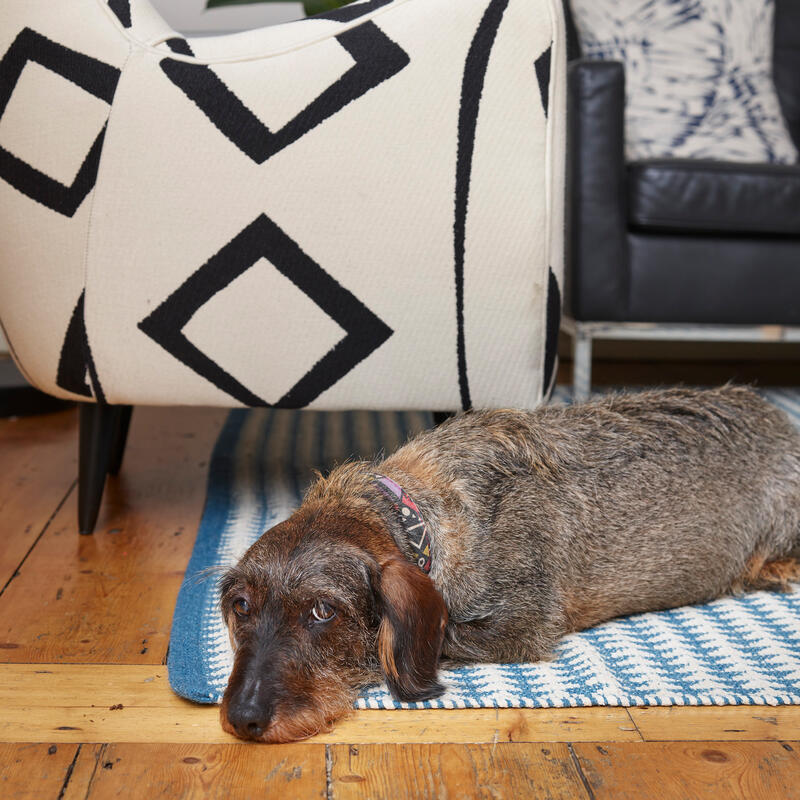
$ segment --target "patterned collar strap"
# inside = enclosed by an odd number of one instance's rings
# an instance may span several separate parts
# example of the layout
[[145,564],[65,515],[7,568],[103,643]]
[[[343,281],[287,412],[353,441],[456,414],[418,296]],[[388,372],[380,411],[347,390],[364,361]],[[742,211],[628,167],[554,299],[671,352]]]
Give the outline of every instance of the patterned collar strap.
[[432,566],[431,553],[431,540],[425,523],[417,506],[405,491],[395,482],[387,477],[375,474],[373,483],[382,493],[390,499],[398,515],[416,559],[416,563],[423,572],[429,574]]

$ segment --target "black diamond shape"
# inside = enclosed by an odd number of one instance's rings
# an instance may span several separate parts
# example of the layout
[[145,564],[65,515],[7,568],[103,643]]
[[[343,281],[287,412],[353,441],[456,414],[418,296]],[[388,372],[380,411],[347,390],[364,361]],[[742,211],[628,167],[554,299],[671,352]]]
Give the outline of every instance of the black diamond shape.
[[[29,61],[33,61],[68,80],[110,105],[113,99],[120,74],[120,70],[91,57],[54,42],[29,28],[25,28],[18,35],[0,62],[0,119],[2,117],[24,68]],[[0,146],[0,177],[27,196],[57,212],[72,217],[95,184],[106,126],[104,126],[93,143],[72,184],[67,186],[36,169]]]
[[303,136],[348,105],[402,70],[410,61],[408,54],[372,22],[368,21],[335,37],[356,63],[281,129],[273,132],[234,94],[209,66],[167,58],[161,61],[162,70],[228,139],[259,165]]
[[[192,275],[138,326],[144,332],[174,357],[244,405],[295,408],[305,407],[343,377],[387,340],[394,332],[351,293],[326,272],[266,215],[261,215]],[[182,330],[202,306],[264,257],[346,331],[347,335],[327,353],[274,405],[253,393],[188,340]]]

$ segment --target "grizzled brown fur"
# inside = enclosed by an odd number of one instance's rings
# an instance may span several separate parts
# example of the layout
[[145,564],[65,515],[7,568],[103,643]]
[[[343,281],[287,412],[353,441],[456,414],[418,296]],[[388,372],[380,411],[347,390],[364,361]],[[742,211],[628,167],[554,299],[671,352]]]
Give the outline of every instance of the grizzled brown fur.
[[[235,665],[222,705],[223,728],[241,737],[283,742],[313,735],[349,711],[360,686],[384,678],[395,696],[408,701],[433,697],[443,691],[436,678],[439,661],[532,661],[547,657],[559,637],[616,616],[700,602],[746,588],[786,588],[800,572],[800,437],[784,414],[747,389],[728,386],[707,392],[681,389],[612,396],[573,407],[545,407],[531,413],[507,410],[466,413],[418,436],[380,463],[347,463],[312,485],[301,507],[290,518],[265,533],[224,578],[222,606],[236,650]],[[419,506],[432,538],[432,569],[429,578],[413,563],[411,549],[390,502],[371,483],[376,472],[399,482]]]

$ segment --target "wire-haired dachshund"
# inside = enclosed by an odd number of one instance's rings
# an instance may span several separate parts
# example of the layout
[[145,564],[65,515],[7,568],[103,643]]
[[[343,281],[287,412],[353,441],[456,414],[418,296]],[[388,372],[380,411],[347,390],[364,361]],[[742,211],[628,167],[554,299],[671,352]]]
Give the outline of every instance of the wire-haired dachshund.
[[618,616],[697,603],[743,589],[786,588],[800,573],[800,436],[784,414],[748,389],[728,386],[706,391],[680,389],[608,396],[582,405],[465,413],[417,436],[384,461],[346,463],[312,485],[298,511],[263,535],[221,581],[222,609],[235,650],[235,663],[220,711],[224,729],[243,738],[274,742],[303,739],[326,729],[351,709],[359,688],[383,679],[397,699],[413,702],[435,697],[444,691],[436,676],[440,662],[529,662],[547,657],[559,637]]

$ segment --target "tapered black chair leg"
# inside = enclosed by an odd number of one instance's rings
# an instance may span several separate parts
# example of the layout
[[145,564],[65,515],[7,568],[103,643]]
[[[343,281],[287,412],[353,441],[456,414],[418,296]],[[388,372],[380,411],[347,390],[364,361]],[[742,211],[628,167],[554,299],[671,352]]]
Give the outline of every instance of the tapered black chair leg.
[[112,452],[122,407],[98,403],[81,403],[80,408],[78,510],[79,531],[83,536],[93,533],[112,456]]
[[433,414],[434,423],[437,427],[439,425],[451,417],[454,416],[454,412],[432,412]]
[[113,439],[108,470],[108,474],[114,476],[118,475],[122,465],[130,424],[133,408],[132,406],[116,406],[119,410],[113,435]]

